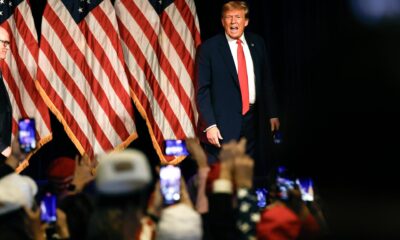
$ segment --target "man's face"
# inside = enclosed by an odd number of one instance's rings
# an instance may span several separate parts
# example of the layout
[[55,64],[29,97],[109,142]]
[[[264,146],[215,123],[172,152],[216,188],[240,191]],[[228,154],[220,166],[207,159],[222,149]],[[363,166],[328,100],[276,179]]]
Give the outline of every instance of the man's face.
[[8,33],[4,28],[0,27],[0,60],[4,60],[6,57],[7,52],[9,48],[10,38]]
[[225,30],[225,32],[230,38],[235,39],[239,39],[242,35],[246,26],[247,26],[249,20],[245,18],[245,11],[243,10],[238,9],[238,10],[234,9],[233,10],[229,10],[225,12],[223,17],[222,18],[222,24]]

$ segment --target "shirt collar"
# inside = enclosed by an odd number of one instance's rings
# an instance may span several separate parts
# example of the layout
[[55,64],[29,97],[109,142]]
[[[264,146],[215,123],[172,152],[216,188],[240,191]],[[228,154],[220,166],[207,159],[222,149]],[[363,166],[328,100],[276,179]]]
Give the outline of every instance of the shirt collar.
[[[229,37],[230,36],[225,33],[225,35],[227,39],[228,43],[230,43],[235,42],[235,44],[237,40]],[[245,35],[244,32],[240,38],[239,38],[242,42],[243,44],[247,44],[244,36]]]

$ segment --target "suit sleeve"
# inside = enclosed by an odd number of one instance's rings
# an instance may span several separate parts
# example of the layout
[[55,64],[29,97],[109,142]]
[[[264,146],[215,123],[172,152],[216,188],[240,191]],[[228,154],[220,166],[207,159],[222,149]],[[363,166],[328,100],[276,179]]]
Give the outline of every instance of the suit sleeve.
[[[6,142],[6,140],[7,136],[11,136],[11,133],[6,128],[5,123],[7,121],[1,121],[5,119],[0,119],[0,125],[1,123],[0,130],[0,154],[1,156],[1,152],[7,148],[10,144]],[[1,113],[0,116],[1,117],[2,117]]]
[[9,100],[9,96],[0,73],[0,152],[1,152],[9,146],[11,145],[12,125],[12,109],[11,104]]
[[264,85],[263,88],[265,93],[265,105],[266,109],[265,109],[268,114],[268,117],[271,118],[278,117],[278,110],[277,103],[276,94],[273,81],[273,75],[271,71],[272,67],[270,61],[268,53],[266,49],[265,44],[263,44],[263,53],[264,59],[263,63],[264,65],[262,69],[263,69],[264,81],[263,80]]
[[196,101],[198,109],[199,115],[199,123],[201,127],[201,131],[204,131],[208,127],[212,125],[216,124],[214,109],[212,105],[211,89],[212,85],[212,69],[210,56],[209,51],[206,46],[200,46],[197,52],[196,63],[197,88],[196,95]]

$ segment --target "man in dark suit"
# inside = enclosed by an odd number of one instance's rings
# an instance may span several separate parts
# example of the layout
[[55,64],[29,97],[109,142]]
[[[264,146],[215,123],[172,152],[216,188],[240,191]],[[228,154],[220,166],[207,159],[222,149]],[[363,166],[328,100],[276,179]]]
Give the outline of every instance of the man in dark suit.
[[[10,148],[11,143],[12,125],[12,108],[7,90],[4,83],[4,80],[0,70],[0,164],[10,155],[11,151],[11,146]],[[7,52],[9,48],[10,38],[8,32],[2,27],[0,27],[0,61],[3,62],[6,57]]]
[[242,137],[247,138],[247,153],[254,158],[255,152],[256,134],[260,123],[257,119],[263,119],[265,125],[268,120],[272,131],[279,129],[279,122],[272,81],[270,74],[270,68],[267,57],[267,53],[263,39],[257,35],[243,31],[249,22],[248,15],[248,5],[242,1],[231,1],[223,5],[221,20],[226,33],[217,35],[203,43],[198,50],[197,57],[197,78],[198,82],[196,98],[199,114],[198,131],[204,147],[208,154],[209,163],[214,163],[218,158],[218,154],[222,143],[226,143],[233,139],[237,140]]

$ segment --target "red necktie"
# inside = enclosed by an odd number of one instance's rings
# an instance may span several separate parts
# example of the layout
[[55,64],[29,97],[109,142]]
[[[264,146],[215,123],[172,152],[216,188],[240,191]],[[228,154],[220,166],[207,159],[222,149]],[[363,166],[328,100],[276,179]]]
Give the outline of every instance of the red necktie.
[[249,98],[248,81],[247,70],[244,52],[242,47],[241,40],[237,40],[238,47],[237,50],[238,71],[239,84],[240,86],[242,101],[242,115],[245,115],[249,109]]

